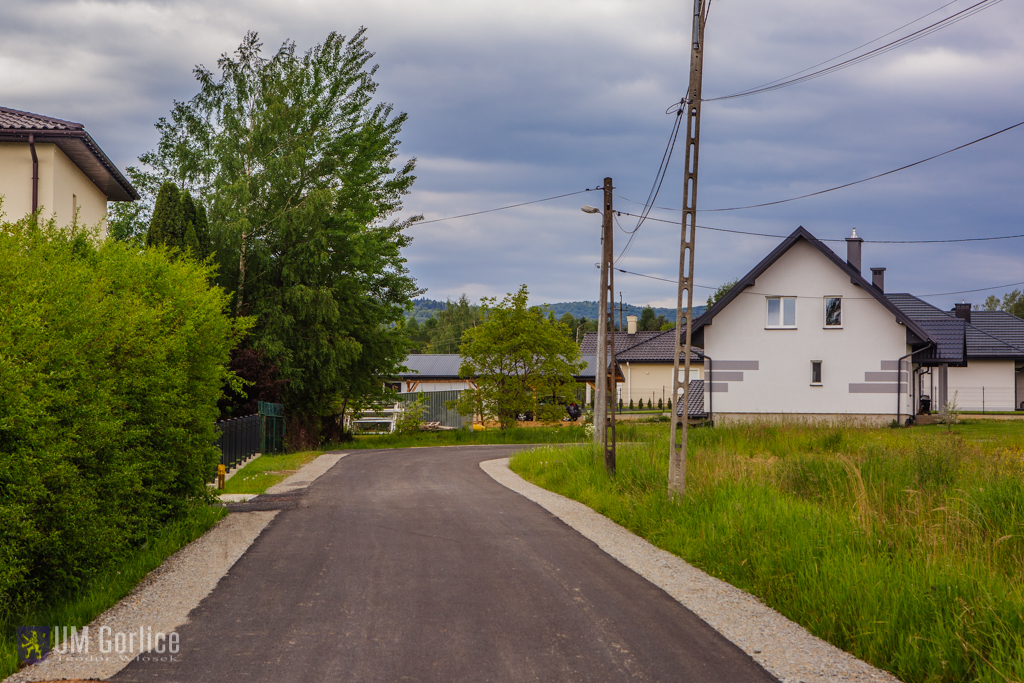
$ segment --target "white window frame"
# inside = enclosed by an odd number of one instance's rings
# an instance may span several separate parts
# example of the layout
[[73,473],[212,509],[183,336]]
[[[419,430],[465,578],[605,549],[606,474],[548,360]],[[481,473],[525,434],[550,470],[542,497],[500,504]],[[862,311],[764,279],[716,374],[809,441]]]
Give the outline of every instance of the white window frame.
[[[810,386],[823,386],[823,364],[821,360],[811,360],[811,379]],[[815,364],[819,365],[818,366],[818,381],[814,381],[814,376]]]
[[[843,329],[844,324],[843,297],[840,295],[829,295],[823,297],[823,313],[822,324],[824,329]],[[839,299],[840,303],[840,325],[830,325],[827,323],[828,305],[828,301],[831,299]]]
[[[766,296],[765,329],[797,329],[797,324],[796,305],[797,297],[793,296]],[[774,300],[779,301],[779,324],[772,324],[769,316],[770,302]],[[793,303],[793,325],[788,325],[782,324],[785,319],[785,302],[790,299]]]

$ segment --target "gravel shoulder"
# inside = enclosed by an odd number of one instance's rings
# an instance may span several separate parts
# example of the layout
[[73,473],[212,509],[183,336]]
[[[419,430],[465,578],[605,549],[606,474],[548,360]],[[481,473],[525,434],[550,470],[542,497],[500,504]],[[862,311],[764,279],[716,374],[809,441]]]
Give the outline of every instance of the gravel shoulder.
[[[279,509],[260,510],[257,504],[254,511],[234,511],[201,537],[174,554],[150,574],[127,596],[88,625],[89,650],[82,654],[62,654],[54,651],[41,663],[28,667],[6,679],[1,683],[27,683],[31,681],[81,680],[105,680],[115,675],[136,657],[152,651],[135,640],[125,643],[125,651],[101,652],[100,641],[104,634],[113,634],[170,633],[187,623],[189,615],[211,592],[278,513]],[[304,465],[298,472],[267,490],[269,495],[296,494],[329,470],[348,453],[327,453]],[[224,502],[242,502],[255,497],[247,494],[221,497]]]
[[762,603],[752,595],[705,573],[672,554],[660,549],[582,504],[527,482],[508,468],[509,458],[482,461],[479,466],[496,481],[546,509],[624,565],[660,588],[703,620],[784,683],[830,683],[845,681],[898,683],[898,679],[814,636],[805,629]]
[[88,625],[88,653],[63,655],[54,651],[41,663],[28,667],[6,679],[3,683],[26,683],[30,681],[52,681],[70,679],[107,679],[121,670],[134,658],[144,652],[142,645],[135,641],[122,652],[113,651],[105,653],[101,652],[101,628],[106,634],[127,633],[138,634],[140,630],[169,633],[186,623],[189,614],[211,591],[277,514],[277,510],[228,515],[199,539],[180,550],[145,578],[133,592]]

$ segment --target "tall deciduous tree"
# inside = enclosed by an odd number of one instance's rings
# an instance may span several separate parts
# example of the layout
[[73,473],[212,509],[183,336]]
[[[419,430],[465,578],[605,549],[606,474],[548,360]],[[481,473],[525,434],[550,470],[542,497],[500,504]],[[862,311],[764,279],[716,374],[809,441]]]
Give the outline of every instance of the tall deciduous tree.
[[210,237],[220,269],[220,284],[234,294],[235,311],[254,314],[258,322],[250,342],[280,366],[289,413],[301,417],[293,432],[315,440],[350,400],[381,392],[381,378],[396,371],[408,349],[400,326],[407,303],[419,293],[400,252],[411,240],[402,231],[412,220],[391,220],[413,181],[414,159],[394,167],[405,113],[394,115],[390,105],[373,102],[376,85],[363,29],[349,39],[332,32],[323,43],[300,55],[289,41],[267,58],[255,33],[248,33],[236,52],[218,59],[219,75],[201,66],[194,71],[201,91],[187,102],[176,102],[169,118],[156,123],[161,136],[156,150],[140,157],[156,176],[174,180],[208,201]]
[[558,418],[564,411],[562,404],[574,400],[574,376],[583,368],[578,347],[570,340],[567,328],[562,324],[549,318],[541,308],[528,306],[528,287],[524,284],[517,293],[508,295],[499,303],[494,299],[483,299],[483,322],[463,333],[461,376],[476,378],[477,388],[462,392],[455,406],[462,414],[478,414],[498,421],[503,429],[514,425],[519,414],[534,413],[545,419]]

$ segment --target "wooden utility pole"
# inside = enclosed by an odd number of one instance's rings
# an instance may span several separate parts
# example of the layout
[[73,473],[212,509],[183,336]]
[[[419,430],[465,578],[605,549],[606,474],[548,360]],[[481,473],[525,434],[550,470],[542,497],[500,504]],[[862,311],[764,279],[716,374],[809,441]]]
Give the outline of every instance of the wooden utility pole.
[[[686,107],[686,134],[685,167],[678,292],[676,318],[676,352],[674,358],[673,385],[673,416],[671,424],[668,485],[669,496],[681,496],[685,493],[686,475],[688,417],[692,330],[693,282],[697,186],[704,32],[706,20],[706,8],[702,6],[703,0],[694,0],[694,6],[689,85],[684,103]],[[680,357],[683,361],[683,378],[680,378]],[[685,330],[681,332],[680,327],[684,322],[684,298],[685,302]]]
[[[615,471],[615,429],[616,365],[614,349],[614,287],[613,262],[614,258],[613,243],[613,187],[611,178],[605,178],[602,235],[602,254],[598,308],[597,352],[595,374],[596,393],[594,414],[595,442],[603,445],[606,469],[612,475]],[[611,345],[608,337],[609,333],[613,335]]]

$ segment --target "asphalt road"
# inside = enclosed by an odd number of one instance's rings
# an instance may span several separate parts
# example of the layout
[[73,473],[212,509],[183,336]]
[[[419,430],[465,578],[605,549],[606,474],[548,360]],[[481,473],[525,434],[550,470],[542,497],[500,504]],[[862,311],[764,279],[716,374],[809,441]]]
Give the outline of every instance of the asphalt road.
[[733,681],[754,682],[775,680],[750,658],[665,593],[620,564],[542,508],[496,483],[477,466],[480,461],[510,455],[515,446],[358,451],[344,458],[283,510],[179,630],[182,648],[174,663],[131,662],[113,681],[266,682],[361,681],[510,681]]

